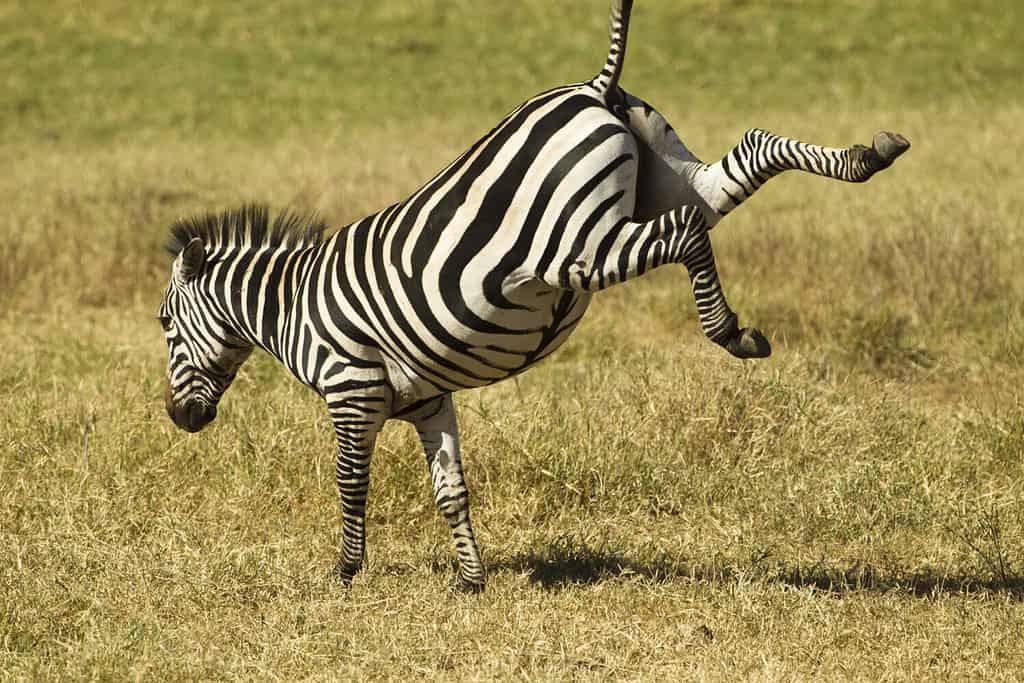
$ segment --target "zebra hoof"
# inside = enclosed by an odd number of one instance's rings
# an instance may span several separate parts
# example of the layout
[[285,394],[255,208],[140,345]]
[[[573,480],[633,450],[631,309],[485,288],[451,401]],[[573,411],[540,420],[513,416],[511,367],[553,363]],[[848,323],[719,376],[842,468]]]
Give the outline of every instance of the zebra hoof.
[[771,345],[759,330],[755,328],[742,328],[739,333],[728,342],[726,348],[733,356],[744,359],[753,358],[765,358],[771,356]]
[[874,137],[872,147],[875,153],[883,163],[887,166],[892,163],[895,159],[910,148],[910,142],[903,136],[897,133],[884,131],[877,133]]
[[330,577],[340,583],[343,588],[347,589],[351,587],[352,581],[359,568],[346,566],[342,562],[338,562],[333,568],[330,573]]

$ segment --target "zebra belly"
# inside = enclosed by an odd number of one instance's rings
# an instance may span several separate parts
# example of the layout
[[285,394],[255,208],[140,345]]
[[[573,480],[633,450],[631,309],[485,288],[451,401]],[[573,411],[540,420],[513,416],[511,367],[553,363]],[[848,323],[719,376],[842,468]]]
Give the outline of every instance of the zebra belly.
[[456,390],[486,386],[519,373],[548,356],[563,344],[581,319],[590,301],[590,293],[551,288],[537,280],[531,279],[505,289],[507,301],[516,305],[514,309],[496,307],[485,301],[466,301],[473,314],[441,345],[434,345],[428,353],[409,353],[396,348],[386,352],[389,377],[401,398],[400,407]]

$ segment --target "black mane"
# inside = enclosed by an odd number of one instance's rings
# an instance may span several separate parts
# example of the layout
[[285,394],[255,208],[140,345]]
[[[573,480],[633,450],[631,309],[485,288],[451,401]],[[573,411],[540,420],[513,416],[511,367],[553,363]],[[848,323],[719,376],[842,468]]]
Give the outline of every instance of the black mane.
[[328,226],[314,213],[301,214],[282,210],[271,223],[267,205],[248,204],[238,208],[217,213],[207,213],[177,220],[170,228],[170,238],[165,248],[173,255],[177,256],[193,238],[200,237],[207,249],[272,246],[296,248],[321,245],[324,240],[324,234]]

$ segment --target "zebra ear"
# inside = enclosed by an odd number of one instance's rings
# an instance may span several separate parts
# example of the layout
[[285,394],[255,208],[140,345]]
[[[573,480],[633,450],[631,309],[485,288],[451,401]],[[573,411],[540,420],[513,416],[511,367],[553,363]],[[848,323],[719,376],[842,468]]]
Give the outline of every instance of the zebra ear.
[[206,260],[206,254],[202,240],[198,237],[194,237],[185,247],[181,253],[178,275],[183,282],[190,282],[196,279],[202,271]]

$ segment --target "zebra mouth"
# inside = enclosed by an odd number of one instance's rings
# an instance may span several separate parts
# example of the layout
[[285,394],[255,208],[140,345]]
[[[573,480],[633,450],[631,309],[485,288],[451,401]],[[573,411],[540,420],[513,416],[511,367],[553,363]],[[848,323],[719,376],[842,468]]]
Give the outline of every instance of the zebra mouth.
[[184,403],[177,405],[169,405],[167,412],[176,426],[188,432],[193,433],[200,431],[216,417],[217,411],[216,407],[207,404],[196,400],[188,400]]

